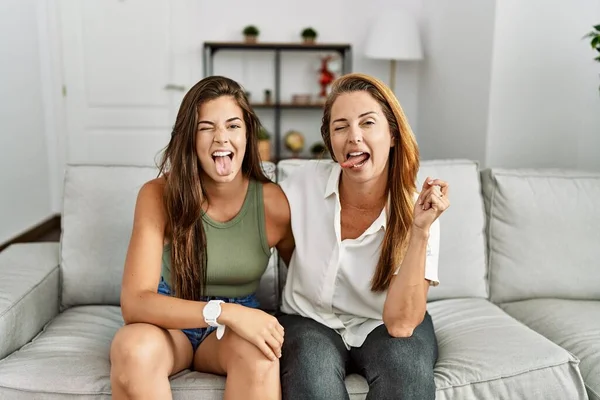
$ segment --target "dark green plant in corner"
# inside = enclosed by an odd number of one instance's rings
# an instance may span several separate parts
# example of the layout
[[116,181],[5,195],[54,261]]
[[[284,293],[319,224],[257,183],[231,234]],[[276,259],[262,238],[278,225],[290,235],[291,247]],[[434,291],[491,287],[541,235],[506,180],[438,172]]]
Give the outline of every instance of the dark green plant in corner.
[[[597,56],[593,59],[596,61],[600,62],[600,24],[593,26],[593,30],[583,37],[590,40],[590,44],[593,50],[598,51]],[[599,90],[600,92],[600,88],[599,86]]]

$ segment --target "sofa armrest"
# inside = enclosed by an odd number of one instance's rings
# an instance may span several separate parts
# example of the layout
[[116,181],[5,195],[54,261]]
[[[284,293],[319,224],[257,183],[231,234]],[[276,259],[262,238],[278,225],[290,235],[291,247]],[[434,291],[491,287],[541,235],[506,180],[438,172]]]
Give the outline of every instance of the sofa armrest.
[[0,360],[20,348],[38,334],[44,326],[58,314],[59,310],[59,243],[29,243],[25,244],[13,244],[0,253]]

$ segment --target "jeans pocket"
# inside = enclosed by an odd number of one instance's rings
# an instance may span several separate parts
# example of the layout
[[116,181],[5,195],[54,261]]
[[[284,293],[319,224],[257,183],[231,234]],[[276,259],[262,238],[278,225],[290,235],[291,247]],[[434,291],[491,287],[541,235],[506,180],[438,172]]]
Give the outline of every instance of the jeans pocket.
[[240,300],[240,304],[250,308],[260,308],[260,304],[257,298],[254,294],[252,294]]

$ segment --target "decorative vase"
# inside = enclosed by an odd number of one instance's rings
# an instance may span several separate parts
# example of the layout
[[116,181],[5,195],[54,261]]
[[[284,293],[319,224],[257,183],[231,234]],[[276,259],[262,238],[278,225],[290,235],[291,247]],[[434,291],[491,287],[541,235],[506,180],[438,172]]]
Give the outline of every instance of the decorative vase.
[[255,35],[245,35],[245,43],[252,44],[257,43],[257,36]]
[[262,161],[270,161],[271,157],[271,145],[270,140],[259,140],[258,144],[259,154],[260,157]]
[[316,40],[314,37],[304,37],[303,43],[309,45],[315,44]]

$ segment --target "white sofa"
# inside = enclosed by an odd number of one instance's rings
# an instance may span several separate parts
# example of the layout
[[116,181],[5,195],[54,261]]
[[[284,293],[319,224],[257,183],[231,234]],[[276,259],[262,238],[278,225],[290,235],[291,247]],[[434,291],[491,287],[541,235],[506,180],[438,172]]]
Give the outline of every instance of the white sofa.
[[[419,175],[419,185],[427,175],[450,181],[452,206],[441,218],[440,286],[430,289],[428,309],[433,319],[439,344],[439,358],[435,367],[436,399],[489,399],[600,400],[600,210],[600,174],[543,170],[478,170],[477,164],[467,160],[423,161]],[[156,176],[154,167],[69,166],[65,177],[62,244],[47,243],[12,245],[0,255],[0,399],[110,399],[109,353],[112,336],[123,323],[119,306],[120,280],[131,227],[135,197],[142,183]],[[171,380],[175,399],[222,399],[224,384],[222,377],[185,370]],[[276,312],[286,271],[274,253],[260,286],[260,301],[266,310]],[[316,161],[284,160],[277,165],[263,164],[272,178],[281,181],[300,163]],[[364,379],[354,374],[346,379],[351,399],[364,399],[368,389]]]

